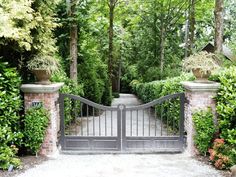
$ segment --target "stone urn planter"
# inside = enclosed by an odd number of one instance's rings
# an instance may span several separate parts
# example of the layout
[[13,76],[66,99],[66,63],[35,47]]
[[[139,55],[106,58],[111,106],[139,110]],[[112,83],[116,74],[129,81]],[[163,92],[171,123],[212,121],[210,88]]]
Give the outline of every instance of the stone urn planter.
[[51,76],[51,72],[50,74],[47,70],[39,69],[35,69],[33,70],[32,71],[32,72],[35,76],[37,80],[37,82],[35,83],[45,85],[51,84],[51,81],[49,80]]
[[202,69],[198,68],[195,68],[197,69],[192,69],[192,72],[193,74],[196,78],[195,82],[209,82],[208,79],[211,73],[211,71],[206,71],[205,73],[200,70]]
[[193,74],[196,78],[195,82],[209,82],[208,79],[212,71],[216,70],[219,68],[220,68],[218,61],[217,61],[218,59],[216,55],[212,53],[209,53],[205,51],[202,51],[198,53],[195,53],[187,58],[183,61],[183,68],[187,71],[192,71]]
[[51,84],[50,80],[49,80],[53,72],[57,71],[59,67],[59,63],[57,59],[56,60],[53,56],[40,54],[38,55],[37,55],[28,62],[28,69],[31,70],[34,75],[35,75],[37,82],[34,83],[39,84],[46,85]]

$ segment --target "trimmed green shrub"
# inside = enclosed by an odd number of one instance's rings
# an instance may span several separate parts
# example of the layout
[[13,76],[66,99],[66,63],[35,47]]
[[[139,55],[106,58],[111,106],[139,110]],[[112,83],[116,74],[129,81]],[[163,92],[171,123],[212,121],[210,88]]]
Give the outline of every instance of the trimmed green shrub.
[[24,131],[23,129],[24,137],[24,144],[28,149],[30,152],[37,155],[37,154],[44,139],[49,120],[49,114],[47,110],[41,106],[35,106],[37,107],[32,107],[28,109],[25,115],[24,124]]
[[[130,84],[134,93],[144,102],[146,103],[154,100],[167,95],[177,93],[183,92],[184,90],[182,86],[181,81],[194,80],[194,77],[190,74],[189,74],[184,73],[177,77],[172,78],[168,78],[165,80],[156,81],[145,83],[138,83],[140,82],[133,80]],[[163,121],[167,124],[171,123],[172,131],[177,132],[178,132],[179,124],[180,107],[180,103],[179,99],[174,99],[163,102],[161,105],[156,105],[157,113],[157,117],[161,117]]]
[[206,155],[206,154],[211,146],[213,137],[217,129],[215,124],[214,126],[214,119],[211,108],[207,110],[202,110],[195,112],[192,116],[196,133],[194,136],[194,142],[197,148],[202,155]]
[[20,131],[20,123],[19,125],[20,119],[19,112],[22,106],[22,102],[20,98],[20,89],[21,80],[18,74],[14,68],[9,68],[7,63],[0,62],[0,169],[7,169],[10,165],[14,165],[16,167],[20,165],[20,161],[16,158],[16,154],[20,145],[21,145],[23,135]]

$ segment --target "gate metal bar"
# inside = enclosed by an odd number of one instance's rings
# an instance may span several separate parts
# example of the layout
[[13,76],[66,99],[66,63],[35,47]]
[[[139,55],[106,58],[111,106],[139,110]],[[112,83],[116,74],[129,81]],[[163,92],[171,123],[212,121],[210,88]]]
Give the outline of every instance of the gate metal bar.
[[[185,98],[184,93],[178,93],[176,94],[168,95],[161,98],[153,101],[146,104],[141,105],[132,107],[125,107],[123,111],[128,113],[129,114],[128,112],[131,112],[137,111],[137,121],[138,119],[138,112],[139,110],[143,110],[143,111],[147,109],[148,120],[148,132],[146,136],[142,136],[145,134],[139,135],[137,132],[136,136],[130,135],[126,135],[126,124],[127,120],[126,118],[126,114],[124,114],[123,113],[122,120],[122,148],[124,151],[139,152],[147,152],[145,151],[152,152],[179,152],[183,151],[184,143],[184,102]],[[167,119],[167,126],[165,135],[163,135],[163,125],[162,121],[160,126],[161,130],[160,135],[157,135],[155,129],[154,135],[150,136],[150,124],[151,108],[155,107],[154,108],[154,117],[156,117],[156,113],[155,115],[156,110],[155,106],[160,105],[164,102],[169,100],[172,99],[179,99],[180,108],[179,123],[179,135],[170,135],[168,124],[168,116]],[[154,130],[155,128],[156,130],[156,120],[154,124],[155,126]],[[138,126],[138,120],[137,122],[136,126],[137,124]],[[161,118],[162,120],[162,116],[161,114]]]
[[[73,95],[67,94],[60,94],[59,100],[60,102],[60,115],[61,119],[60,124],[60,134],[61,132],[60,141],[61,149],[64,150],[68,150],[89,151],[120,151],[121,149],[121,112],[118,107],[110,107],[97,104],[81,97]],[[77,100],[81,102],[80,106],[81,105],[86,105],[86,121],[87,125],[86,127],[87,131],[87,135],[83,133],[83,129],[86,129],[83,125],[82,119],[83,117],[82,106],[81,107],[81,121],[80,130],[81,130],[79,135],[66,135],[65,132],[65,113],[64,106],[65,106],[64,102],[65,98],[69,98],[73,100]],[[113,134],[110,136],[106,136],[107,135],[107,131],[105,130],[105,136],[103,135],[101,133],[101,116],[100,114],[101,110],[107,112],[105,111],[117,112],[118,117],[117,118],[116,128],[117,132],[115,137]],[[88,106],[92,107],[94,113],[94,108],[99,110],[99,115],[99,126],[99,131],[98,135],[94,135],[95,131],[93,132],[93,136],[89,136],[89,124],[88,120],[89,120],[88,116],[89,116]],[[92,123],[93,127],[93,131],[95,128],[94,123]],[[92,120],[94,120],[94,115],[93,113]],[[106,121],[106,116],[105,118],[105,123]],[[107,128],[106,126],[105,124],[105,129]]]
[[[60,124],[61,130],[60,142],[62,150],[72,150],[97,153],[98,152],[143,152],[180,152],[183,150],[184,142],[184,99],[185,101],[184,93],[178,93],[176,94],[168,95],[146,104],[131,107],[127,107],[123,104],[113,107],[103,106],[78,96],[67,94],[60,94],[60,114],[61,120]],[[67,135],[65,129],[66,129],[65,120],[65,99],[70,99],[76,102],[80,102],[80,113],[78,118],[80,122],[79,134]],[[162,105],[160,108],[160,120],[157,116],[157,106],[173,99],[178,99],[180,107],[179,110],[178,136],[177,134],[169,132],[170,125],[175,128],[175,122],[168,121],[169,114],[167,114],[167,125],[162,124],[164,120],[163,116],[164,112]],[[92,106],[92,116],[90,117],[90,108]],[[85,112],[83,115],[83,106],[85,106]],[[85,125],[83,125],[83,116],[85,120]],[[78,115],[74,111],[72,115]],[[96,134],[95,129],[100,131]],[[75,127],[75,132],[77,132],[77,127]],[[95,116],[95,112],[99,114]],[[117,115],[113,117],[113,113]],[[93,128],[89,128],[91,124]]]

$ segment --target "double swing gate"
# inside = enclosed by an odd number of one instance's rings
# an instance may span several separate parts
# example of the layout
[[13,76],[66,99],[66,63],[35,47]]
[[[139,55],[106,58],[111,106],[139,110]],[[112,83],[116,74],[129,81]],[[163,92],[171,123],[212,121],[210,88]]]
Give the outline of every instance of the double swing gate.
[[97,104],[93,102],[78,96],[67,94],[60,94],[59,103],[60,101],[60,115],[61,119],[60,126],[60,142],[62,151],[71,151],[95,153],[102,152],[114,153],[119,152],[123,153],[128,152],[142,153],[149,152],[180,152],[183,150],[184,142],[184,93],[179,93],[166,96],[143,105],[129,107],[124,104],[115,105],[110,107]]

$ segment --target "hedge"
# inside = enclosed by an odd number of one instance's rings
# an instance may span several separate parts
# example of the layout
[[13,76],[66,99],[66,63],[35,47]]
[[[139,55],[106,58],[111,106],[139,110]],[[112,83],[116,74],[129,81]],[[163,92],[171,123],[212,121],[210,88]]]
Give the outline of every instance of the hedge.
[[[182,86],[181,81],[194,80],[194,77],[190,74],[183,73],[180,76],[172,78],[168,78],[165,80],[156,81],[145,83],[140,83],[139,81],[135,80],[130,83],[132,90],[142,101],[146,103],[154,100],[167,95],[177,93],[183,92],[184,90]],[[156,106],[157,113],[157,117],[161,117],[164,122],[168,125],[169,123],[167,122],[171,122],[172,127],[171,131],[176,132],[178,131],[179,125],[180,106],[179,99],[174,99],[166,101],[160,105]]]

